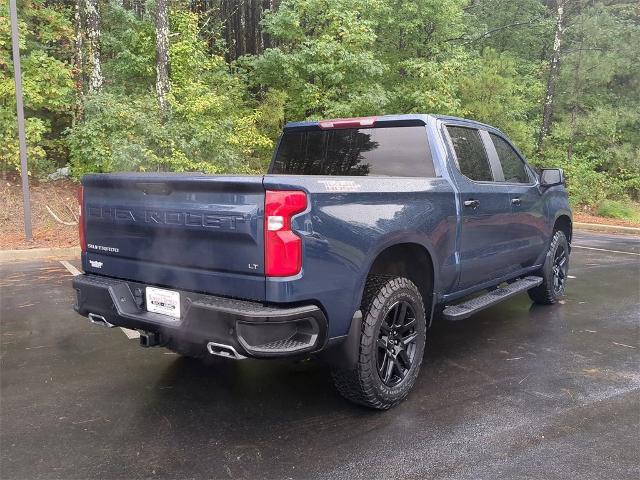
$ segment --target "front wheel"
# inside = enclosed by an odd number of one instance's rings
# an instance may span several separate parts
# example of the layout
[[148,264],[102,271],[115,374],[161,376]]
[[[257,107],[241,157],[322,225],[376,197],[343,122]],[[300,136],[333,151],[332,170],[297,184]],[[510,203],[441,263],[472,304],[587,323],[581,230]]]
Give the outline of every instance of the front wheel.
[[382,410],[393,407],[406,397],[413,386],[421,366],[425,347],[426,327],[426,316],[422,297],[417,287],[408,278],[370,277],[367,283],[362,306],[364,315],[360,343],[358,364],[352,369],[333,368],[332,374],[337,390],[347,399],[359,404]]
[[568,276],[569,256],[569,248],[567,239],[565,234],[559,230],[554,232],[545,260],[545,262],[538,274],[544,278],[542,284],[528,291],[530,297],[535,303],[549,305],[554,304],[564,296]]

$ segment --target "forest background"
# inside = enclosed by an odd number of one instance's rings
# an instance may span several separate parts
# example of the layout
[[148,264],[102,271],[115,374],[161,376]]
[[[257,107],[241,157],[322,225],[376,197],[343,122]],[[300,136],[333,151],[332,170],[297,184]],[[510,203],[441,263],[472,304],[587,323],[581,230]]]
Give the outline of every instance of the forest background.
[[[266,168],[281,128],[285,121],[414,112],[447,114],[471,118],[497,126],[512,138],[534,166],[565,168],[572,203],[604,214],[639,219],[637,203],[640,199],[640,5],[639,1],[537,0],[18,0],[30,176],[41,180],[65,165],[75,179],[88,172],[131,171],[203,171],[209,173],[262,173]],[[4,179],[15,177],[19,163],[8,1],[0,5],[0,169]]]

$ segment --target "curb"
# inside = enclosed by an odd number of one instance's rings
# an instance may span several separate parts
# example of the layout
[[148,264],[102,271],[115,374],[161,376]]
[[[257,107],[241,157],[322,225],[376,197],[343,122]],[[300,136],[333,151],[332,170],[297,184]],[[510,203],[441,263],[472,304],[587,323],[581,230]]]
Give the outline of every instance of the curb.
[[6,263],[20,261],[27,261],[44,259],[48,258],[52,258],[57,260],[70,258],[73,259],[80,257],[80,247],[66,247],[64,248],[41,248],[18,250],[0,250],[0,263]]
[[640,228],[632,227],[620,226],[601,224],[594,224],[588,223],[574,222],[573,225],[574,229],[579,230],[599,232],[616,233],[624,233],[634,235],[640,235]]

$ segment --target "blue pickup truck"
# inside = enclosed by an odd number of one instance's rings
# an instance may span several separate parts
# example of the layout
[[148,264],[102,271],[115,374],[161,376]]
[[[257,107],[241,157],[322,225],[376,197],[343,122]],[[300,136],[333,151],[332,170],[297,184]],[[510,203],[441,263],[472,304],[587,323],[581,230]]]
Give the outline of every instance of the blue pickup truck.
[[312,354],[329,363],[337,390],[348,400],[382,410],[398,404],[411,390],[423,361],[426,333],[436,312],[448,320],[460,320],[523,291],[537,304],[554,304],[565,292],[572,231],[572,218],[561,169],[544,169],[537,174],[503,133],[489,125],[453,117],[415,114],[287,123],[266,176],[214,176],[198,174],[94,174],[82,178],[80,232],[84,273],[72,281],[77,294],[76,311],[97,325],[138,329],[142,346],[162,346],[188,356],[215,356],[238,360],[246,358],[303,358]]

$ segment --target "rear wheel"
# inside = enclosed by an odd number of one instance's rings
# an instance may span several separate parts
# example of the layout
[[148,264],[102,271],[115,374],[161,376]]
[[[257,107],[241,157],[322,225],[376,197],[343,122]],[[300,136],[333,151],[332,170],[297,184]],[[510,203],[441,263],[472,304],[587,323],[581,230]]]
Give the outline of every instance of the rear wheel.
[[363,320],[358,363],[352,370],[334,368],[332,375],[337,389],[345,398],[359,404],[378,409],[387,409],[396,405],[405,398],[413,386],[421,366],[425,347],[426,327],[426,318],[424,304],[418,288],[407,278],[374,276],[368,280],[362,307],[364,316]]
[[554,234],[542,268],[538,274],[543,277],[543,283],[528,292],[530,297],[535,303],[549,305],[555,303],[564,296],[567,278],[568,278],[569,254],[569,248],[567,239],[563,231],[557,230]]

